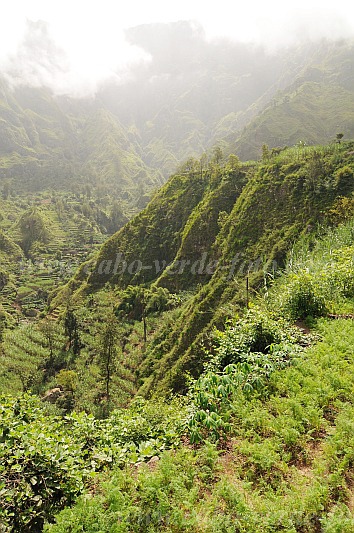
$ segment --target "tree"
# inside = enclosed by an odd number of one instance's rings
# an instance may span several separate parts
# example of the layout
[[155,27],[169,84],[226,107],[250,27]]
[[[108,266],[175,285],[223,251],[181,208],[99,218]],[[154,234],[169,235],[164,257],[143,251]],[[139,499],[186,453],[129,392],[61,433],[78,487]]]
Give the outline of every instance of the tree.
[[56,380],[57,382],[64,391],[67,391],[73,395],[77,387],[78,381],[78,377],[76,372],[72,370],[62,369],[56,376]]
[[117,343],[119,334],[118,329],[117,317],[111,312],[106,318],[98,340],[98,361],[102,374],[105,386],[105,391],[108,410],[109,409],[110,399],[110,388],[112,377],[116,369],[117,355]]
[[19,225],[22,236],[22,248],[27,255],[33,243],[37,241],[39,242],[46,243],[48,242],[50,235],[46,225],[46,223],[41,214],[36,208],[27,211],[23,214],[19,222]]
[[6,286],[9,280],[8,275],[5,271],[1,270],[0,271],[0,292]]
[[168,289],[160,287],[154,287],[149,289],[139,286],[129,286],[120,294],[120,302],[114,310],[116,316],[128,321],[143,321],[144,341],[146,344],[147,338],[147,315],[154,313],[159,313],[173,308],[179,305],[180,301],[176,295],[168,291]]
[[[4,334],[5,328],[5,317],[0,314],[0,345],[3,341]],[[0,352],[1,354],[1,350],[0,348]]]
[[345,165],[335,171],[334,175],[335,179],[335,185],[337,189],[340,194],[348,194],[352,190],[352,186],[354,181],[354,171],[352,167],[348,165]]
[[344,135],[343,133],[337,133],[336,136],[336,141],[339,145],[340,144],[342,139]]
[[233,171],[240,169],[241,165],[241,163],[239,157],[234,154],[230,154],[228,158],[228,163],[227,165],[230,170]]
[[270,153],[269,146],[267,144],[263,144],[262,147],[262,161],[266,162],[267,161],[270,159]]
[[200,159],[200,175],[202,179],[203,177],[203,173],[205,168],[207,168],[208,161],[208,157],[206,153],[203,153]]
[[199,169],[200,164],[196,158],[190,157],[183,163],[178,167],[177,172],[180,174],[187,174],[191,172],[193,172]]
[[115,200],[112,205],[111,208],[109,216],[109,221],[110,225],[109,229],[111,233],[113,233],[117,231],[126,223],[128,219],[127,218],[124,214],[121,206],[117,200]]
[[2,196],[4,200],[7,200],[11,193],[11,186],[9,181],[7,179],[5,182],[4,180],[2,192]]
[[330,209],[328,211],[328,216],[331,223],[338,225],[354,217],[354,198],[350,198],[342,196],[337,198],[337,199]]
[[120,303],[115,310],[116,317],[121,317],[128,320],[139,321],[143,321],[144,337],[144,343],[146,343],[147,339],[146,309],[147,299],[147,290],[142,287],[136,286],[128,286],[124,292]]
[[80,353],[81,345],[79,333],[79,329],[78,322],[74,313],[70,308],[68,308],[65,315],[64,320],[64,324],[65,334],[67,335],[69,342],[69,349],[72,348],[74,354],[77,355]]
[[217,165],[219,165],[223,159],[224,155],[222,149],[218,146],[217,146],[213,149],[213,153],[212,162],[215,163]]
[[55,202],[55,209],[57,213],[59,220],[61,221],[65,212],[66,207],[64,202],[62,198],[58,198]]
[[57,334],[57,328],[56,323],[48,318],[39,323],[39,328],[46,340],[49,351],[49,357],[47,365],[50,369],[52,368],[54,359],[54,354],[55,342]]

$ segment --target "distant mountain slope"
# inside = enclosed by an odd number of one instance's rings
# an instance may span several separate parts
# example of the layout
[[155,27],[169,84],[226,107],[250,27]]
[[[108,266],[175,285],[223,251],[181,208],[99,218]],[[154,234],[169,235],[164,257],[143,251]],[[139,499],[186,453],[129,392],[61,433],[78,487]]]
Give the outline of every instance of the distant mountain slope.
[[231,150],[236,152],[244,160],[260,158],[262,144],[267,144],[271,147],[284,146],[291,146],[301,141],[307,144],[325,143],[336,138],[336,133],[343,133],[346,139],[354,137],[354,46],[344,43],[335,45],[323,42],[323,46],[315,55],[311,62],[291,85],[276,95],[265,109],[249,123],[236,141],[230,137]]
[[42,190],[46,188],[70,189],[74,186],[90,185],[103,188],[118,195],[130,193],[135,195],[142,190],[157,186],[162,183],[158,172],[148,168],[143,162],[139,154],[139,145],[134,135],[119,123],[107,110],[100,108],[98,104],[87,101],[74,102],[64,98],[56,98],[49,90],[21,87],[11,92],[3,82],[0,86],[0,178],[11,179],[15,189],[26,190]]
[[218,142],[245,160],[259,157],[262,143],[272,146],[293,145],[302,140],[308,143],[329,142],[340,130],[348,139],[353,131],[353,45],[349,42],[332,42],[310,43],[270,54],[261,47],[226,41],[207,41],[201,29],[189,23],[144,25],[130,30],[128,34],[130,42],[152,56],[150,61],[134,67],[126,78],[119,83],[106,83],[93,98],[56,97],[49,89],[18,86],[13,90],[0,78],[0,180],[9,179],[19,188],[35,190],[92,186],[119,198],[130,200],[133,205],[143,206],[146,194],[161,185],[183,160],[199,156]]

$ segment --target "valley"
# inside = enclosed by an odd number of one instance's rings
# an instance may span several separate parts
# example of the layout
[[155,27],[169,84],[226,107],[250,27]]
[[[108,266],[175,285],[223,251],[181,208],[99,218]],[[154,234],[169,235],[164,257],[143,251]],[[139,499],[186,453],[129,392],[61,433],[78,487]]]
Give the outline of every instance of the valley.
[[352,41],[305,43],[274,55],[259,47],[225,41],[208,42],[199,28],[187,23],[142,25],[129,31],[129,40],[151,54],[151,61],[138,67],[124,84],[105,83],[93,98],[73,98],[44,87],[12,86],[4,79],[0,81],[0,529],[3,533],[125,532],[349,532],[353,530],[354,473],[353,382],[354,352],[354,89]]

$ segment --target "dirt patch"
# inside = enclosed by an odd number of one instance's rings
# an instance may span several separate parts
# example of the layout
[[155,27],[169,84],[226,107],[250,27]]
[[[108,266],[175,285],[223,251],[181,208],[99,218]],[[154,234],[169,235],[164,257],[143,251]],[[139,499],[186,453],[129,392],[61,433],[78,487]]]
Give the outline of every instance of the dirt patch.
[[300,329],[302,333],[306,334],[310,334],[311,332],[311,331],[307,325],[301,320],[297,320],[294,325],[299,329]]

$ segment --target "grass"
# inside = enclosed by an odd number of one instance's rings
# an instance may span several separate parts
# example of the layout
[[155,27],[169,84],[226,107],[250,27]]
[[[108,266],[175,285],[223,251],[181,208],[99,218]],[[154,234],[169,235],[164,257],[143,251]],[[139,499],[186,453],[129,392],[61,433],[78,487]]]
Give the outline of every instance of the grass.
[[[191,445],[187,438],[183,439],[178,450],[165,452],[153,462],[113,470],[113,474],[102,474],[71,509],[66,509],[57,516],[56,525],[46,525],[46,531],[57,533],[85,531],[107,533],[111,531],[184,532],[237,532],[256,533],[284,531],[290,533],[305,532],[350,533],[354,527],[353,505],[354,495],[354,321],[350,319],[311,318],[312,334],[286,326],[286,322],[273,319],[279,310],[276,304],[290,277],[304,270],[318,280],[318,287],[327,287],[327,280],[318,273],[328,271],[328,261],[338,259],[338,267],[344,264],[353,239],[353,223],[349,222],[336,230],[331,230],[320,240],[312,242],[306,236],[292,252],[283,276],[275,282],[263,307],[254,306],[247,316],[239,318],[234,326],[217,335],[219,344],[210,364],[220,365],[219,355],[236,364],[238,356],[252,362],[247,351],[248,344],[266,356],[270,348],[259,342],[272,332],[277,346],[293,344],[294,348],[287,352],[285,364],[277,364],[275,359],[268,358],[274,368],[268,370],[262,386],[250,392],[240,386],[227,389],[225,394],[218,388],[215,398],[211,396],[212,386],[229,386],[217,378],[223,372],[205,374],[204,382],[210,389],[195,387],[190,398],[195,407],[209,394],[209,403],[214,400],[218,416],[225,417],[227,428],[215,445],[206,440],[213,436],[213,430],[205,431],[201,445]],[[342,300],[349,306],[352,298],[343,293]],[[277,328],[282,331],[281,339],[276,336]],[[336,278],[335,282],[339,288],[342,280]]]
[[210,532],[270,532],[274,531],[299,532],[350,532],[354,526],[351,504],[353,497],[354,432],[353,427],[354,403],[354,325],[351,320],[320,321],[317,326],[323,340],[302,353],[288,368],[273,373],[265,401],[255,398],[247,401],[241,393],[232,400],[233,413],[232,429],[225,449],[218,450],[214,445],[206,443],[198,449],[184,445],[175,452],[163,452],[160,461],[116,471],[112,474],[102,476],[72,509],[67,509],[58,515],[56,525],[48,525],[45,530],[53,533],[86,531],[91,532]]

